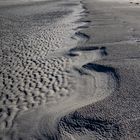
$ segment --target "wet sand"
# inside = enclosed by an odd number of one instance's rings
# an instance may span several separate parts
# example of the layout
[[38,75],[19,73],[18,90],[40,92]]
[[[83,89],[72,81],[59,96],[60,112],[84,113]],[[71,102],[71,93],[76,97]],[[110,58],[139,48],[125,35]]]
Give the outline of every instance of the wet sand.
[[71,1],[59,0],[61,1],[49,1],[33,3],[22,3],[15,5],[1,5],[0,12],[0,30],[1,34],[0,39],[1,43],[0,56],[0,104],[1,106],[0,111],[1,115],[0,120],[0,138],[3,140],[91,140],[128,140],[139,139],[139,83],[139,56],[140,52],[139,43],[139,5],[134,2],[126,1],[123,2],[99,0],[101,1],[92,0],[82,1],[77,0]]
[[[85,139],[122,140],[137,140],[140,138],[139,133],[140,122],[139,119],[140,113],[139,108],[140,104],[139,100],[140,86],[140,79],[139,75],[140,67],[139,63],[140,53],[140,46],[139,42],[140,36],[140,21],[138,17],[140,10],[139,4],[136,4],[136,2],[126,1],[108,1],[103,0],[97,1],[88,0],[84,2],[86,8],[88,9],[89,13],[86,19],[90,21],[89,28],[83,31],[86,34],[91,37],[85,46],[94,46],[99,47],[104,46],[106,53],[103,58],[94,62],[90,62],[88,68],[94,72],[96,71],[100,73],[108,73],[108,71],[104,68],[108,67],[112,68],[107,70],[114,72],[117,79],[116,82],[118,85],[112,93],[106,98],[91,105],[84,107],[80,109],[75,113],[68,116],[64,119],[64,123],[70,123],[71,129],[75,127],[79,130],[76,132],[84,132],[85,135],[80,136],[75,133],[73,134],[75,139]],[[73,122],[78,122],[78,125],[73,126]],[[66,121],[70,119],[72,121]]]

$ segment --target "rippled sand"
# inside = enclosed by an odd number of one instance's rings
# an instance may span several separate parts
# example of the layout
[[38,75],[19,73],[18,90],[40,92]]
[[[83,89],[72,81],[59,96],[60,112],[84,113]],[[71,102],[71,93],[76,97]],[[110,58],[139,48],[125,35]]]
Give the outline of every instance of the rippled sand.
[[0,10],[0,16],[1,48],[0,52],[1,56],[0,80],[1,104],[1,113],[0,124],[1,134],[7,136],[11,133],[11,129],[13,128],[16,118],[25,112],[31,111],[39,107],[47,104],[60,102],[66,98],[70,97],[69,91],[71,86],[68,80],[68,75],[66,71],[71,60],[67,57],[64,56],[65,49],[67,50],[72,47],[76,45],[77,41],[70,38],[76,32],[72,29],[79,27],[77,26],[81,23],[73,23],[80,18],[79,13],[83,10],[78,2],[71,3],[61,1],[63,2],[52,2],[40,3],[33,5],[26,3],[26,5],[20,5],[8,7],[2,6]]
[[0,1],[0,139],[5,140],[95,140],[118,140],[139,139],[138,133],[139,125],[139,112],[137,108],[139,107],[139,51],[139,20],[136,20],[138,15],[139,10],[135,9],[138,5],[127,1],[119,3],[100,0],[96,1],[89,0],[85,1],[75,0],[70,1],[62,0],[39,1],[35,2],[34,1],[6,2]]
[[[81,2],[77,1],[69,2],[62,1],[58,2],[49,2],[30,4],[26,3],[25,5],[21,4],[10,6],[1,6],[0,14],[1,34],[1,81],[1,116],[0,120],[1,138],[4,139],[68,139],[68,134],[62,134],[66,132],[62,126],[62,133],[57,127],[61,118],[72,111],[76,110],[76,109],[102,99],[109,95],[114,88],[116,87],[115,80],[112,75],[115,76],[114,71],[109,71],[107,66],[102,68],[108,71],[108,74],[99,75],[96,71],[100,66],[89,63],[90,61],[94,61],[102,58],[102,56],[106,55],[106,48],[102,47],[81,47],[75,48],[75,47],[86,43],[90,37],[79,30],[88,27],[88,21],[81,20],[86,16],[86,10]],[[113,86],[108,87],[108,82]]]

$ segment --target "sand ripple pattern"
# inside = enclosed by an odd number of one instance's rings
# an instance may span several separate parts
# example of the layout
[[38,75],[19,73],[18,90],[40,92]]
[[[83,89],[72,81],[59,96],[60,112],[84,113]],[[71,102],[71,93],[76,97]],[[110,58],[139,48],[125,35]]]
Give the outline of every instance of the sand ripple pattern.
[[[80,108],[104,99],[110,95],[117,87],[119,82],[119,78],[114,68],[98,64],[95,61],[100,59],[108,54],[105,46],[78,46],[80,43],[83,44],[87,42],[91,37],[79,30],[82,28],[87,28],[89,21],[82,21],[81,17],[84,13],[88,13],[84,7],[82,7],[82,2],[73,2],[66,3],[62,1],[58,1],[51,5],[25,6],[20,8],[6,9],[8,11],[0,11],[1,37],[0,35],[1,50],[0,85],[0,114],[0,135],[1,135],[0,139],[5,139],[22,140],[26,139],[31,140],[65,140],[86,139],[85,134],[97,132],[105,135],[115,135],[119,133],[117,124],[110,121],[103,121],[99,119],[86,119],[76,114],[70,114],[74,111]],[[110,128],[114,130],[114,134],[110,132],[106,132],[106,129],[110,129]],[[100,126],[102,130],[98,130]]]
[[[74,22],[78,17],[77,16],[78,9],[77,5],[72,5],[72,7],[67,7],[67,9],[64,9],[59,2],[53,5],[53,10],[46,5],[39,5],[39,9],[36,8],[36,6],[22,7],[18,9],[14,8],[8,9],[2,9],[0,12],[0,64],[0,117],[0,129],[6,134],[5,130],[9,130],[13,125],[13,121],[16,117],[16,116],[22,112],[36,108],[50,102],[57,102],[58,100],[68,96],[68,92],[69,88],[68,79],[65,69],[70,61],[67,57],[56,57],[52,54],[55,50],[73,46],[73,45],[77,43],[70,38],[74,32],[72,29],[77,27]],[[33,14],[34,9],[39,10],[37,14]],[[51,55],[51,58],[48,56]]]

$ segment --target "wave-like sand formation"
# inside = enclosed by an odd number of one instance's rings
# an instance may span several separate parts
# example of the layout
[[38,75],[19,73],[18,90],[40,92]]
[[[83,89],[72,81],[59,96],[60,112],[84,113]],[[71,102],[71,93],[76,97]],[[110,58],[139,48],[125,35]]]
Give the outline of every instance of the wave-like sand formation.
[[[119,77],[115,69],[109,66],[107,66],[96,64],[96,61],[101,59],[108,54],[106,48],[103,46],[86,46],[74,47],[84,43],[91,37],[79,30],[83,28],[88,28],[88,24],[91,21],[82,21],[81,17],[89,13],[82,4],[82,2],[72,1],[74,2],[64,2],[62,1],[58,2],[53,2],[48,5],[30,6],[24,6],[19,9],[13,8],[4,10],[8,11],[0,11],[0,22],[2,29],[1,46],[1,66],[0,70],[1,74],[1,84],[0,88],[1,92],[1,106],[0,110],[1,114],[0,123],[0,139],[26,140],[61,140],[76,139],[72,136],[75,134],[78,140],[82,134],[83,139],[86,138],[83,134],[89,133],[96,129],[99,131],[98,128],[106,129],[113,128],[115,134],[119,133],[117,129],[117,124],[112,124],[112,122],[108,122],[97,119],[93,120],[82,118],[75,113],[71,115],[70,113],[77,109],[104,99],[110,95],[119,85]],[[21,12],[26,11],[24,14]]]
[[[84,133],[83,129],[88,131],[93,130],[98,128],[95,121],[93,121],[93,124],[89,124],[88,120],[84,119],[84,118],[80,121],[80,118],[77,118],[77,120],[81,122],[81,124],[77,122],[75,117],[74,118],[70,118],[67,116],[70,112],[74,111],[79,108],[83,107],[89,104],[96,102],[105,98],[111,94],[117,88],[119,79],[114,69],[110,67],[94,64],[94,62],[90,63],[83,64],[82,65],[83,59],[82,62],[78,62],[79,60],[80,59],[74,61],[77,61],[70,69],[70,74],[72,78],[72,81],[76,81],[73,83],[73,87],[69,93],[69,97],[64,100],[60,102],[55,103],[46,105],[46,107],[42,107],[41,109],[30,112],[28,112],[18,118],[17,121],[16,129],[18,130],[17,133],[18,138],[21,137],[24,139],[30,138],[46,140],[45,139],[51,140],[58,139],[72,139],[73,136],[71,134],[77,135],[78,133],[82,134],[86,134],[87,132],[85,131]],[[118,129],[110,122],[102,122],[106,124],[106,127],[114,127],[113,129],[118,133],[116,129]],[[76,63],[78,64],[81,63],[81,68],[79,64],[77,67],[76,68]],[[73,121],[75,121],[75,125],[77,126],[74,126]],[[25,128],[29,128],[27,132]],[[79,128],[80,129],[76,130],[78,126]],[[79,56],[75,56],[78,57],[83,56],[81,55]],[[28,118],[27,120],[24,118]],[[104,125],[101,123],[100,121],[101,125]],[[90,127],[92,128],[87,128]]]

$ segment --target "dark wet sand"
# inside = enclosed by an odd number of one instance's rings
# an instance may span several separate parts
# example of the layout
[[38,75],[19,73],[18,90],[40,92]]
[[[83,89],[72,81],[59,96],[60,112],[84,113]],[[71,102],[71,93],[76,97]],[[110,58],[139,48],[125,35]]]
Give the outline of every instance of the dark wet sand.
[[[140,138],[139,132],[140,128],[140,109],[139,111],[140,103],[140,63],[140,45],[139,41],[140,37],[140,19],[138,18],[140,10],[140,7],[135,5],[128,2],[121,3],[115,2],[109,2],[86,0],[88,1],[84,1],[85,7],[88,9],[89,13],[86,19],[91,21],[88,29],[83,32],[90,36],[90,40],[85,44],[92,46],[105,46],[107,54],[102,60],[96,62],[97,65],[101,65],[107,67],[112,67],[118,76],[118,86],[114,92],[112,92],[110,96],[103,100],[78,110],[78,114],[76,119],[82,122],[80,126],[82,126],[84,121],[86,123],[83,127],[88,129],[98,139],[109,140],[107,139],[116,140],[139,140]],[[83,121],[81,121],[83,117]]]

